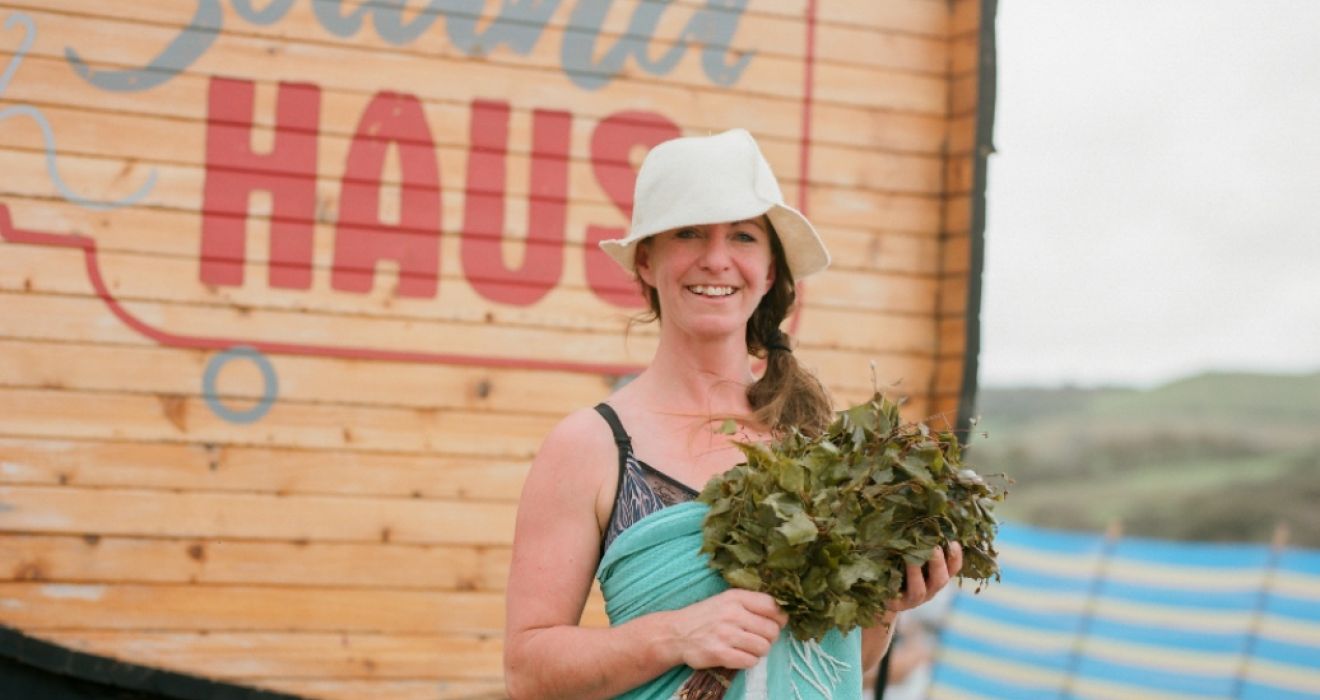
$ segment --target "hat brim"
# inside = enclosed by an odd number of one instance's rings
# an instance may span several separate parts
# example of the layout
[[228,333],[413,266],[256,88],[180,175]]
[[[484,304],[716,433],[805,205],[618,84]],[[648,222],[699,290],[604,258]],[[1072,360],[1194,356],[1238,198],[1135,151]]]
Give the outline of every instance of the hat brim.
[[[768,217],[778,236],[785,253],[787,266],[796,281],[826,269],[831,261],[830,255],[814,226],[797,210],[786,205],[774,204],[767,210],[744,217],[736,217],[731,220],[738,220],[764,214]],[[625,238],[600,241],[599,247],[629,274],[635,274],[635,253],[637,244],[661,231],[631,234]],[[701,225],[717,222],[692,222],[684,225]]]

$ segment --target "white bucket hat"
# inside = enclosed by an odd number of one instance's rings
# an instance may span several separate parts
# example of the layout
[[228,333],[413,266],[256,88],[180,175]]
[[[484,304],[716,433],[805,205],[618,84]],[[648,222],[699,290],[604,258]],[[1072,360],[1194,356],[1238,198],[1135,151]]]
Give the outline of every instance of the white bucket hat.
[[816,230],[800,212],[786,204],[775,176],[750,133],[743,129],[733,129],[713,136],[676,138],[656,145],[646,156],[640,168],[635,185],[631,226],[626,238],[600,241],[600,247],[628,272],[633,274],[635,249],[638,242],[652,235],[678,227],[745,220],[767,215],[783,246],[788,267],[796,281],[824,269],[830,264],[830,256]]

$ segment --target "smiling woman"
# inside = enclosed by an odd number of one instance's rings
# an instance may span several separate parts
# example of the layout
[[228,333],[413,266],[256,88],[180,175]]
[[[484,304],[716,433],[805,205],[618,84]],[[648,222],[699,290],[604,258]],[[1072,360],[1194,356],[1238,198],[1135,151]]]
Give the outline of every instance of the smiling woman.
[[[508,587],[505,668],[509,695],[514,698],[709,698],[732,697],[860,698],[863,666],[876,661],[889,643],[892,612],[849,636],[834,631],[812,650],[826,674],[804,674],[792,657],[784,612],[769,594],[729,588],[699,552],[705,505],[692,501],[703,484],[742,461],[731,434],[717,427],[733,419],[739,441],[763,441],[795,427],[811,435],[822,431],[832,415],[829,397],[821,383],[794,359],[789,338],[779,327],[796,300],[796,280],[826,268],[830,257],[814,227],[784,200],[776,179],[749,132],[738,129],[713,136],[673,139],[653,148],[638,172],[631,228],[625,238],[603,242],[601,247],[638,280],[659,328],[659,344],[650,365],[634,380],[594,408],[577,411],[560,422],[542,444],[525,484],[518,515]],[[956,554],[946,561],[938,550],[924,578],[914,567],[901,608],[921,603],[940,590],[961,565]],[[593,629],[578,626],[594,573],[601,583],[611,628]],[[753,375],[752,357],[767,360],[762,377]]]

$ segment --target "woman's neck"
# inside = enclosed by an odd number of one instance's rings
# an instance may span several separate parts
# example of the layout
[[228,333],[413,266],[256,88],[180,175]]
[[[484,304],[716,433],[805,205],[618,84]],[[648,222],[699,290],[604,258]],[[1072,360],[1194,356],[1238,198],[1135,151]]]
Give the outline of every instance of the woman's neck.
[[638,379],[656,403],[658,408],[699,415],[741,415],[751,413],[745,392],[754,378],[744,336],[740,334],[713,338],[699,338],[662,329],[656,354],[649,366]]

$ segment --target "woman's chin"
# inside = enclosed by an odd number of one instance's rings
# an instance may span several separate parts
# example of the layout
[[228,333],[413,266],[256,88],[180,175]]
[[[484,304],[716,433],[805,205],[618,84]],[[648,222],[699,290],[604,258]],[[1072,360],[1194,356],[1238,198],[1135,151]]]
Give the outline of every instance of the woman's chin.
[[688,319],[680,325],[683,332],[694,339],[703,342],[713,342],[733,338],[745,338],[747,318],[733,318],[726,316],[716,317],[694,318]]

